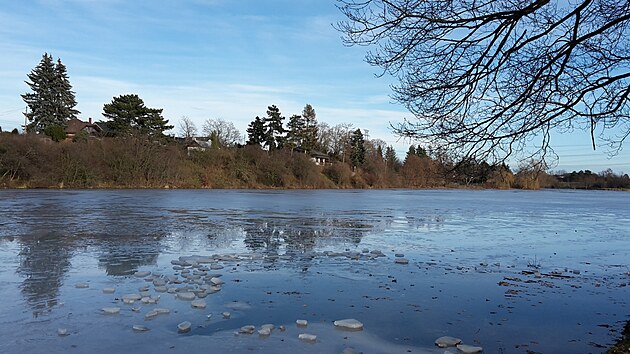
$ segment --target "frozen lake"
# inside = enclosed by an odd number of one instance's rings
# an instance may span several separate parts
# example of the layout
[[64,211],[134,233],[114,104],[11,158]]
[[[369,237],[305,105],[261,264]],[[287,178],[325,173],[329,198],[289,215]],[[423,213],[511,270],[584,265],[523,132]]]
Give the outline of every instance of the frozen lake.
[[[485,353],[601,353],[615,341],[630,315],[630,194],[622,192],[556,191],[381,190],[363,191],[98,190],[94,191],[0,190],[0,353],[219,352],[263,352],[341,353],[348,348],[367,353],[445,353],[433,341],[445,335],[461,338],[465,344],[483,347]],[[349,332],[335,328],[332,321],[354,317],[365,325],[363,330]],[[275,324],[271,335],[237,334],[243,325]],[[189,301],[176,298],[178,293],[194,293],[207,307],[194,309]],[[192,330],[178,334],[177,324],[189,320]],[[318,336],[314,343],[297,339],[301,332]],[[123,295],[137,294],[146,299],[123,303]],[[211,277],[225,283],[210,291]],[[121,308],[118,314],[103,314],[106,307]],[[157,308],[169,309],[169,314],[150,315]],[[308,320],[307,327],[295,326],[298,319]],[[145,326],[149,331],[133,331],[133,326]],[[103,293],[104,288],[114,288],[114,293]],[[403,257],[409,264],[395,263]]]

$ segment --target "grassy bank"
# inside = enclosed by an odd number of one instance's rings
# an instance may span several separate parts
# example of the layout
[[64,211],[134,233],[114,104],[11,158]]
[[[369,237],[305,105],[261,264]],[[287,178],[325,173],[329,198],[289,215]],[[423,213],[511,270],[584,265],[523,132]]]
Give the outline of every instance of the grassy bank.
[[155,141],[142,136],[133,136],[117,138],[87,138],[82,140],[55,142],[40,135],[25,135],[0,133],[0,188],[145,188],[286,189],[407,188],[495,188],[502,189],[517,188],[528,189],[551,188],[615,189],[630,188],[630,178],[609,173],[594,174],[589,171],[555,176],[522,168],[515,174],[505,165],[490,165],[484,162],[456,163],[444,156],[420,156],[408,154],[403,161],[384,158],[382,149],[368,143],[365,160],[360,166],[352,167],[343,156],[331,156],[325,166],[316,165],[307,154],[286,149],[267,151],[256,145],[225,148],[213,148],[202,151],[188,151],[185,145],[166,139]]

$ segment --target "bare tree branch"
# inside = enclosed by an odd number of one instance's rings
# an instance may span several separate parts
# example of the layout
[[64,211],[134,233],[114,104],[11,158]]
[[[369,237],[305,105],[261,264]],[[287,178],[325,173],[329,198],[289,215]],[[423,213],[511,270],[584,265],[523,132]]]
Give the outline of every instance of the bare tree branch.
[[399,83],[393,87],[393,97],[408,108],[415,118],[393,126],[395,133],[466,157],[504,159],[513,154],[526,154],[530,146],[534,146],[538,157],[546,157],[551,150],[551,132],[581,129],[591,133],[590,143],[595,148],[597,141],[608,145],[614,154],[630,134],[630,1],[616,0],[521,0],[338,0],[338,7],[348,19],[336,25],[343,32],[345,45],[371,46],[366,58],[367,62],[398,78]]

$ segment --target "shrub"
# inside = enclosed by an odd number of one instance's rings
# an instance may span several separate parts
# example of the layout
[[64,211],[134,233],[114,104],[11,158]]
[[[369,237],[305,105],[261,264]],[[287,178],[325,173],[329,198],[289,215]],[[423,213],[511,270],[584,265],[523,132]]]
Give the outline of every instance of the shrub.
[[339,187],[350,187],[351,185],[352,172],[347,164],[343,163],[335,163],[332,165],[324,167],[323,173],[332,181]]
[[58,142],[62,141],[66,139],[66,135],[65,131],[63,127],[59,125],[50,125],[44,129],[44,133],[45,135],[50,137],[53,141]]

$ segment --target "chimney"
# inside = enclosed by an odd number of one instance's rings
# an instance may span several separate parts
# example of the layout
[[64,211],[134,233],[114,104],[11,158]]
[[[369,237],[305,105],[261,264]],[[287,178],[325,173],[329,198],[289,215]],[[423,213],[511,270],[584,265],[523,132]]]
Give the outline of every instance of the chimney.
[[89,117],[89,121],[88,119],[89,124],[92,124],[92,117]]

